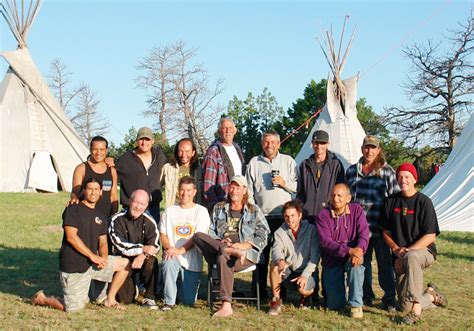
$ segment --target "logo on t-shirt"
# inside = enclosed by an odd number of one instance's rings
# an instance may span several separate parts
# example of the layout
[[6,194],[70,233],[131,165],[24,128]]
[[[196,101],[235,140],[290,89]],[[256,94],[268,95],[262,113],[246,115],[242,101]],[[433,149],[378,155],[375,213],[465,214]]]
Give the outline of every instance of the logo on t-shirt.
[[175,233],[178,237],[182,238],[186,238],[192,235],[193,233],[193,228],[191,225],[187,224],[182,224],[184,225],[177,225],[175,228]]
[[414,214],[414,210],[409,210],[408,208],[404,207],[402,208],[394,208],[394,212],[396,213],[400,213],[404,216],[410,215]]
[[112,180],[103,180],[102,183],[102,190],[105,191],[110,191],[112,187]]
[[101,225],[103,221],[98,217],[95,217],[95,223]]

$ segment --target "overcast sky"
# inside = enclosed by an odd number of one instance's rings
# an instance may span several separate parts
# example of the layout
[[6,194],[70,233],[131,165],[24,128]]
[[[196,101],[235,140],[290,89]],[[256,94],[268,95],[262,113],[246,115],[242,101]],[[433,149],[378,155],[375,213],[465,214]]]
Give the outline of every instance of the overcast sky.
[[[425,42],[429,39],[440,41],[449,28],[456,28],[458,21],[465,22],[474,4],[470,1],[198,1],[53,1],[45,0],[28,39],[30,53],[45,78],[48,74],[51,60],[58,56],[74,74],[73,79],[77,83],[88,82],[102,100],[99,107],[111,124],[107,137],[119,144],[130,127],[151,126],[152,120],[141,115],[146,108],[144,91],[135,87],[135,79],[139,73],[136,68],[138,61],[149,53],[152,47],[161,46],[181,40],[198,50],[196,61],[207,68],[212,82],[220,78],[225,79],[225,91],[217,100],[225,106],[234,94],[243,100],[249,91],[258,96],[266,86],[286,110],[302,94],[305,87],[313,78],[317,81],[328,76],[329,67],[315,39],[332,24],[334,33],[338,36],[346,13],[351,16],[347,28],[350,32],[356,25],[358,32],[342,76],[362,75],[359,85],[358,95],[367,99],[377,112],[390,105],[407,105],[408,101],[401,87],[409,70],[409,62],[403,57],[401,45]],[[0,47],[2,51],[16,49],[15,40],[3,20],[0,26]],[[2,60],[0,71],[5,72],[7,68]]]

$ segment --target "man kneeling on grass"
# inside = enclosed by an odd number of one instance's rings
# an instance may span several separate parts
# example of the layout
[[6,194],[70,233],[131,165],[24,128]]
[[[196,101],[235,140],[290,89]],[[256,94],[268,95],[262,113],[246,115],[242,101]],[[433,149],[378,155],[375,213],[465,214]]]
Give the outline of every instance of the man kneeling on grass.
[[[316,220],[321,248],[323,271],[323,285],[326,295],[328,309],[336,310],[343,309],[348,301],[351,308],[351,318],[362,318],[364,270],[363,257],[367,249],[370,235],[368,224],[363,208],[357,203],[350,203],[351,197],[349,187],[343,183],[335,185],[332,191],[330,206],[322,210],[318,215]],[[347,299],[346,282],[349,290]]]
[[385,204],[385,212],[382,219],[383,236],[394,257],[394,267],[396,275],[396,286],[399,302],[399,309],[409,313],[402,318],[401,323],[411,325],[420,321],[422,311],[437,306],[445,307],[448,303],[446,298],[436,287],[433,283],[428,283],[427,288],[423,292],[423,269],[427,268],[434,263],[436,256],[436,247],[435,242],[436,236],[440,233],[436,214],[431,200],[423,194],[417,191],[415,185],[418,179],[416,168],[410,163],[404,163],[397,170],[397,180],[401,191],[387,198]]
[[108,226],[107,217],[101,211],[94,209],[102,194],[101,185],[94,177],[85,182],[83,189],[83,200],[78,204],[73,204],[67,207],[63,214],[63,222],[64,234],[60,254],[60,279],[63,292],[63,300],[46,296],[43,291],[38,291],[31,300],[34,305],[42,305],[69,312],[78,311],[84,308],[89,301],[88,293],[92,279],[111,283],[107,297],[104,302],[104,306],[119,309],[124,309],[116,300],[116,294],[128,275],[130,268],[128,260],[120,257],[108,256],[108,249],[107,238]]
[[313,275],[319,262],[320,252],[316,227],[306,220],[302,220],[303,209],[301,204],[296,201],[288,201],[283,205],[282,212],[285,223],[278,228],[274,235],[274,241],[272,249],[272,262],[270,276],[270,280],[273,298],[270,304],[269,315],[277,315],[281,312],[282,302],[280,295],[281,284],[285,284],[287,286],[291,284],[295,285],[301,297],[300,308],[307,309],[309,298],[313,293],[316,285]]

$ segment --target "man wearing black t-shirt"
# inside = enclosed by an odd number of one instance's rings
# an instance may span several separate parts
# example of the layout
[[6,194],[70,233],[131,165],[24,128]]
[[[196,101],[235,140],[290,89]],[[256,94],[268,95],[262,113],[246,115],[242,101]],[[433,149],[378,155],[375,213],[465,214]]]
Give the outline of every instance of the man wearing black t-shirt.
[[434,263],[436,256],[435,238],[440,233],[436,215],[433,205],[430,199],[415,188],[418,177],[415,167],[410,163],[404,163],[397,170],[397,180],[401,191],[387,198],[385,204],[385,212],[382,216],[381,223],[384,239],[391,250],[394,258],[394,267],[396,274],[396,286],[399,302],[399,309],[409,313],[401,319],[401,324],[413,324],[420,321],[422,310],[439,306],[446,307],[447,299],[438,290],[434,284],[428,283],[427,289],[423,292],[423,269],[427,268]]
[[66,208],[63,214],[63,222],[64,234],[60,254],[60,278],[64,296],[62,301],[52,297],[47,297],[42,291],[38,291],[31,300],[34,305],[42,305],[69,312],[82,310],[89,301],[88,293],[92,279],[108,282],[112,282],[109,288],[109,292],[104,302],[104,306],[123,309],[116,300],[115,296],[126,278],[130,269],[128,260],[123,258],[108,256],[107,233],[107,216],[95,208],[97,202],[100,198],[102,191],[101,183],[94,178],[90,178],[85,184],[82,190],[84,198],[79,204],[73,204]]

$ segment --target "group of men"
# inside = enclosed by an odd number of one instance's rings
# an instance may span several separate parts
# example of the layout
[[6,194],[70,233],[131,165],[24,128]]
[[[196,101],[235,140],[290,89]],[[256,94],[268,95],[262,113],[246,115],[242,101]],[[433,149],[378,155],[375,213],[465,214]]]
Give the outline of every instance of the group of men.
[[[218,126],[219,138],[208,148],[200,167],[193,140],[186,138],[177,142],[173,161],[168,164],[161,149],[154,147],[154,135],[148,127],[138,131],[136,148],[127,152],[115,161],[106,158],[107,142],[102,136],[91,139],[89,159],[75,169],[70,202],[63,215],[64,236],[61,251],[60,275],[64,294],[63,301],[47,296],[40,290],[32,299],[33,303],[70,311],[82,309],[89,300],[89,286],[92,280],[112,283],[95,299],[106,306],[121,309],[136,298],[137,286],[144,288],[143,306],[157,310],[156,292],[161,274],[165,312],[174,308],[177,298],[184,304],[193,305],[196,299],[203,256],[209,265],[217,267],[222,304],[215,317],[232,316],[232,294],[235,272],[257,264],[261,297],[266,297],[268,273],[272,292],[269,314],[278,315],[282,308],[282,299],[287,288],[293,285],[301,296],[300,307],[307,308],[310,298],[336,310],[349,306],[351,317],[361,318],[363,305],[371,304],[374,298],[371,281],[371,257],[375,249],[377,259],[380,284],[385,293],[382,299],[386,309],[395,310],[395,288],[398,293],[398,308],[409,313],[401,321],[410,325],[419,321],[422,309],[447,305],[447,300],[432,283],[423,291],[423,270],[433,263],[436,257],[435,238],[440,233],[431,200],[415,189],[417,170],[409,163],[402,164],[396,172],[385,162],[379,139],[368,135],[362,143],[362,159],[345,172],[342,163],[329,149],[329,134],[321,130],[315,131],[312,137],[313,154],[298,166],[293,158],[280,152],[280,136],[274,131],[265,132],[261,139],[262,154],[254,157],[246,165],[241,149],[234,141],[237,130],[232,119],[222,118]],[[162,273],[158,272],[156,255],[161,246],[163,250]],[[322,258],[322,299],[320,299],[318,264]],[[163,184],[165,189],[165,211],[160,215]],[[119,181],[122,211],[118,212],[117,185]]]

